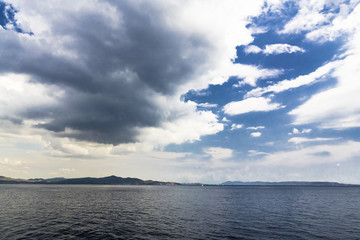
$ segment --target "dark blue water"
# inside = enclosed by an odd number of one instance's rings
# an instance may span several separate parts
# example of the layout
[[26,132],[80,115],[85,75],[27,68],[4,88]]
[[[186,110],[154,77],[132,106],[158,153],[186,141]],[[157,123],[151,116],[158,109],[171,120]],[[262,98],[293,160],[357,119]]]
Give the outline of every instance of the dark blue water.
[[356,187],[232,187],[148,186],[102,186],[84,185],[80,186],[38,185],[0,185],[0,239],[360,239],[360,188]]

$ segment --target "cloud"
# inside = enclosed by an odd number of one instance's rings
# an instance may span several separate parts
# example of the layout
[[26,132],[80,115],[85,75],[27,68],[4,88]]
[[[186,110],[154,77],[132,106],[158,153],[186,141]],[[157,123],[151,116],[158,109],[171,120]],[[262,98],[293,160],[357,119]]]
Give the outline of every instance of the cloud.
[[75,171],[75,169],[73,168],[63,168],[59,169],[59,172],[66,173],[76,172]]
[[299,129],[295,128],[293,128],[292,132],[289,133],[289,135],[293,135],[294,133],[294,135],[306,133],[309,133],[313,130],[311,129],[304,129],[300,131]]
[[243,125],[241,124],[232,124],[231,127],[231,131],[239,129],[243,127]]
[[297,144],[305,143],[310,142],[317,142],[332,141],[339,140],[339,138],[310,138],[298,137],[294,137],[292,138],[291,138],[287,141],[289,142]]
[[269,154],[265,152],[261,152],[254,150],[248,150],[248,155],[251,156],[260,156],[267,155]]
[[216,159],[224,159],[231,158],[233,154],[233,151],[231,149],[216,147],[211,147],[203,150],[205,153],[211,156],[211,158]]
[[248,127],[245,129],[252,130],[265,129],[265,127],[263,126],[257,126],[255,127]]
[[353,141],[347,141],[335,145],[331,144],[326,144],[304,147],[297,150],[289,151],[284,151],[273,153],[264,157],[263,161],[258,163],[261,165],[282,166],[286,166],[300,168],[308,166],[313,166],[321,164],[337,163],[339,162],[350,161],[350,160],[360,156],[360,143]]
[[128,154],[130,153],[141,152],[140,150],[139,152],[139,147],[137,145],[139,144],[133,143],[128,143],[126,144],[121,144],[112,148],[110,152],[111,154],[118,155]]
[[90,157],[90,153],[89,149],[85,146],[81,146],[79,143],[69,140],[71,139],[65,138],[60,139],[49,137],[45,137],[45,135],[42,139],[45,143],[46,144],[46,148],[51,156],[62,157],[70,157],[68,156],[75,157]]
[[360,84],[357,78],[360,73],[359,67],[360,63],[359,57],[360,55],[360,46],[352,46],[349,50],[349,54],[335,69],[331,75],[337,79],[337,85],[334,87],[323,91],[311,97],[308,101],[291,111],[290,115],[294,116],[294,124],[314,123],[318,123],[320,128],[328,128],[341,129],[360,126],[360,104],[358,100],[358,93],[360,90]]
[[309,155],[320,156],[331,156],[331,153],[327,151],[323,151],[321,152],[312,153]]
[[226,118],[226,117],[223,117],[221,121],[224,122],[232,122]]
[[28,109],[34,109],[41,108],[48,109],[53,107],[57,103],[58,99],[62,97],[63,91],[57,87],[53,86],[46,86],[41,84],[35,83],[30,83],[30,76],[23,74],[19,74],[9,73],[7,74],[0,74],[0,116],[4,117],[8,119],[19,119],[21,122],[22,120],[19,115],[28,111]]
[[16,166],[18,166],[22,164],[22,162],[18,160],[9,160],[8,158],[4,158],[1,160],[0,158],[0,165]]
[[[230,66],[224,71],[223,76],[231,76],[243,79],[238,85],[234,85],[234,87],[238,87],[243,85],[244,84],[248,84],[252,86],[256,86],[257,81],[261,79],[266,79],[276,77],[282,74],[284,70],[280,69],[270,69],[264,68],[257,66],[252,65],[240,64],[237,63]],[[224,80],[220,80],[222,81],[213,81],[210,83],[216,84],[220,84],[224,82]]]
[[305,51],[304,49],[297,46],[295,46],[287,44],[272,44],[270,45],[265,45],[265,49],[263,50],[264,54],[277,54],[288,53],[292,53],[299,52],[304,53]]
[[[360,35],[360,4],[356,1],[312,1],[304,0],[296,3],[299,8],[298,13],[278,32],[281,34],[297,34],[301,32],[306,32],[306,41],[312,41],[321,44],[328,41],[333,41],[341,38],[345,43],[342,49],[343,53],[335,57],[329,62],[320,67],[310,74],[301,76],[288,80],[284,80],[272,85],[265,87],[259,87],[248,92],[245,96],[245,98],[259,97],[267,93],[278,93],[302,86],[312,84],[319,81],[324,81],[331,78],[337,80],[337,84],[331,88],[323,90],[315,94],[306,102],[290,112],[294,119],[293,123],[297,125],[315,123],[321,128],[343,129],[360,126],[360,107],[357,94],[360,90],[359,82],[356,78],[360,72],[359,67],[360,45],[358,40]],[[281,4],[275,4],[277,8],[282,8]]]
[[207,103],[203,103],[197,104],[197,106],[207,108],[214,108],[218,106],[217,104],[212,104],[205,102]]
[[354,32],[358,31],[358,27],[360,23],[359,16],[360,12],[360,8],[358,2],[354,1],[347,4],[344,3],[339,6],[339,11],[336,15],[332,17],[331,21],[328,20],[329,24],[324,25],[311,31],[306,34],[306,38],[312,41],[324,42],[328,41],[332,41],[336,39],[341,36],[354,33]]
[[3,29],[8,30],[12,30],[19,33],[25,33],[30,35],[34,35],[33,34],[32,32],[25,32],[14,16],[16,15],[17,11],[13,6],[12,4],[8,4],[4,2],[0,1],[0,25]]
[[260,132],[254,132],[250,134],[252,137],[259,137],[263,134]]
[[295,134],[299,134],[300,132],[297,128],[293,128],[293,129],[292,133]]
[[292,53],[298,52],[303,53],[306,51],[304,49],[297,46],[295,46],[287,44],[267,44],[269,45],[265,45],[265,49],[262,49],[257,46],[253,45],[248,45],[245,49],[245,54],[254,53],[256,54],[261,52],[262,53],[268,55],[274,54],[276,55],[278,54],[289,53],[287,54]]
[[[306,39],[321,44],[327,41],[333,41],[341,37],[346,43],[342,49],[343,53],[317,69],[312,73],[288,80],[284,80],[269,86],[256,88],[246,94],[245,98],[259,97],[267,93],[278,93],[302,86],[312,84],[318,81],[323,81],[332,78],[337,79],[337,85],[329,89],[326,89],[314,95],[306,102],[289,113],[295,118],[293,122],[295,125],[317,123],[320,128],[342,129],[360,126],[360,107],[357,98],[360,87],[356,78],[359,74],[359,67],[360,45],[358,40],[360,35],[360,5],[357,1],[352,2],[340,1],[312,1],[304,0],[297,3],[299,9],[297,14],[278,32],[281,34],[297,34],[301,32],[306,32]],[[280,4],[276,4],[275,9],[285,7]]]
[[283,29],[278,32],[282,34],[299,33],[303,31],[307,31],[318,28],[320,26],[328,22],[332,16],[331,11],[321,11],[325,8],[328,8],[332,10],[337,6],[334,1],[328,1],[322,0],[318,1],[308,0],[302,0],[297,3],[299,9],[295,17],[294,17],[288,22],[286,24]]
[[315,1],[303,0],[298,3],[299,10],[295,17],[290,20],[279,33],[286,34],[306,32],[306,38],[311,41],[316,41],[320,43],[328,41],[332,41],[341,36],[343,36],[355,30],[359,24],[359,6],[357,1],[325,1],[327,0]]
[[277,93],[285,91],[302,86],[312,84],[319,80],[324,79],[329,76],[334,70],[341,62],[340,59],[339,61],[335,61],[327,63],[317,69],[313,72],[307,75],[302,75],[290,80],[283,80],[275,84],[265,87],[259,87],[252,90],[245,94],[245,98],[254,97],[259,97],[266,93],[272,92]]
[[250,45],[246,46],[244,50],[246,54],[255,53],[255,54],[259,53],[263,51],[262,49],[255,45]]
[[300,132],[303,133],[308,133],[312,132],[312,129],[304,129]]
[[[163,147],[170,143],[179,144],[185,142],[192,142],[200,139],[201,136],[216,134],[224,129],[224,125],[218,122],[218,116],[209,111],[195,111],[196,107],[196,104],[190,102],[184,103],[179,103],[174,100],[171,107],[177,107],[178,113],[181,117],[162,122],[161,127],[145,127],[137,130],[139,133],[137,142],[145,144],[149,146],[153,146],[156,148]],[[169,101],[164,101],[163,104],[169,104]]]
[[248,98],[244,100],[231,102],[225,105],[223,109],[226,114],[231,115],[235,115],[242,114],[250,112],[265,111],[269,111],[276,110],[282,108],[283,108],[283,106],[277,103],[271,103],[271,100],[268,98],[259,97],[261,98]]
[[[192,141],[206,134],[214,134],[224,129],[212,112],[200,111],[186,103],[180,101],[180,96],[190,89],[202,89],[212,82],[222,83],[232,75],[241,77],[251,84],[255,84],[256,80],[279,74],[281,71],[231,63],[238,45],[247,45],[253,40],[251,33],[246,27],[248,16],[260,14],[262,1],[253,1],[244,8],[243,3],[236,1],[208,1],[205,8],[201,1],[174,2],[160,1],[123,1],[119,2],[109,1],[98,2],[78,1],[46,2],[16,0],[11,3],[19,12],[15,15],[17,23],[27,31],[34,32],[32,36],[0,28],[2,55],[0,61],[0,75],[9,82],[20,84],[19,89],[30,89],[30,91],[20,91],[1,86],[0,102],[5,102],[9,111],[2,108],[0,117],[4,119],[16,119],[20,121],[32,121],[35,128],[47,130],[57,137],[112,145],[143,142],[148,143],[151,138],[148,134],[164,137],[154,145]],[[177,127],[178,122],[183,127],[193,129],[187,135],[182,133],[183,129]],[[25,96],[13,101],[22,92]],[[199,127],[196,121],[203,124]]]

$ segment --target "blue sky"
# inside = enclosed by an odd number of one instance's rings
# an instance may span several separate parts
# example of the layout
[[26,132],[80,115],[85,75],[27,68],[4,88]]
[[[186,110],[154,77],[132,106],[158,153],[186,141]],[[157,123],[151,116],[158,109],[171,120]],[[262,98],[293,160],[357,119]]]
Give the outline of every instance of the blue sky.
[[360,103],[359,99],[360,47],[360,1],[274,1],[167,1],[78,1],[75,5],[70,1],[50,1],[46,3],[39,1],[12,0],[0,2],[1,45],[0,84],[0,175],[23,178],[64,176],[71,177],[117,175],[169,181],[219,183],[230,180],[253,181],[334,181],[360,184],[358,173],[360,165]]

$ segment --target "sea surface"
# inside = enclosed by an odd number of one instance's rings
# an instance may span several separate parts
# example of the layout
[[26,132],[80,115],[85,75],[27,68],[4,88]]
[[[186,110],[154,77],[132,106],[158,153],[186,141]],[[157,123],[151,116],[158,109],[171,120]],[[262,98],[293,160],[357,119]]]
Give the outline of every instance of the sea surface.
[[109,186],[85,185],[13,185],[1,184],[0,189],[0,239],[141,239],[331,239],[360,239],[360,187],[283,187],[229,186]]

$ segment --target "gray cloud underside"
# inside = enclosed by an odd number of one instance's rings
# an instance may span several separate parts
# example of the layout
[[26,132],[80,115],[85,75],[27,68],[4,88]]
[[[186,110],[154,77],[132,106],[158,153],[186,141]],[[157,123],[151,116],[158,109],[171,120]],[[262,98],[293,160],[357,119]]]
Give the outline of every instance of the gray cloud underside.
[[[61,47],[76,57],[56,54],[56,49],[52,49],[52,41],[44,38],[39,42],[19,37],[20,33],[8,30],[0,39],[1,48],[0,69],[1,73],[24,73],[31,76],[31,81],[59,88],[65,93],[60,103],[50,106],[27,109],[21,112],[18,117],[24,119],[51,119],[46,123],[35,126],[47,129],[60,136],[71,137],[81,140],[115,144],[135,141],[138,127],[157,126],[168,117],[176,118],[176,113],[164,114],[162,110],[153,100],[156,95],[171,96],[181,86],[197,74],[203,61],[206,56],[209,45],[201,36],[189,36],[171,29],[164,24],[163,13],[150,5],[134,6],[128,2],[110,2],[121,15],[121,20],[116,26],[99,13],[88,10],[74,14],[69,12],[60,12],[55,16],[47,16],[54,39],[71,39],[61,43]],[[66,127],[76,131],[65,132]],[[35,4],[34,9],[41,8]],[[188,53],[185,57],[184,50]]]

